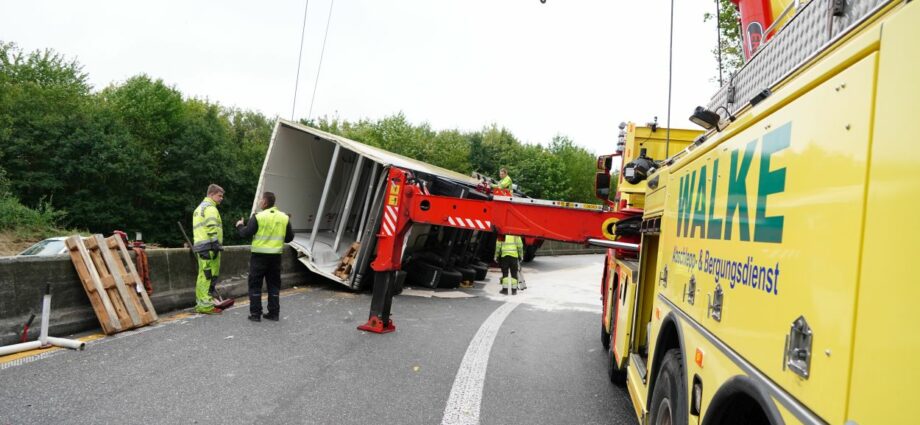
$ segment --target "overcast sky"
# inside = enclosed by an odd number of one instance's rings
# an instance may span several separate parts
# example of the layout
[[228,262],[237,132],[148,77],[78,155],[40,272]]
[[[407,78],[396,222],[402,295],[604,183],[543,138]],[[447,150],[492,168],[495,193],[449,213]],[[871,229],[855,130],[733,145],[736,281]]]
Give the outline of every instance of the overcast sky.
[[[435,129],[477,130],[492,123],[506,127],[525,143],[546,143],[559,133],[596,153],[610,153],[614,148],[619,121],[645,123],[657,115],[664,126],[667,114],[669,0],[547,0],[546,4],[533,0],[310,0],[295,118],[308,116],[330,6],[333,11],[312,116],[336,116],[343,119],[380,118],[402,111],[412,123],[428,122]],[[185,94],[289,119],[291,112],[305,0],[253,1],[52,1],[32,0],[0,2],[0,40],[14,42],[26,50],[51,48],[81,62],[96,90],[142,72],[173,85]],[[695,106],[706,104],[715,90],[716,63],[710,52],[716,41],[714,22],[702,23],[703,12],[714,10],[714,0],[682,0],[676,2],[674,52],[672,126],[693,128],[687,119]]]

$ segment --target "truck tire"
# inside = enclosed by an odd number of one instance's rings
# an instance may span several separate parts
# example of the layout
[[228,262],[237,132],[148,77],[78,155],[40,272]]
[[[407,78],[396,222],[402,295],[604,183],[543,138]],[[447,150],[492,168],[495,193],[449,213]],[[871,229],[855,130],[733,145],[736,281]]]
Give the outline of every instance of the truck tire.
[[468,265],[468,266],[474,269],[476,273],[475,278],[476,281],[480,281],[484,280],[487,276],[488,270],[488,265],[484,263],[480,262],[475,262]]
[[455,266],[451,269],[461,273],[463,281],[471,281],[475,280],[476,275],[476,271],[472,268],[468,266]]
[[462,279],[462,275],[459,271],[444,269],[441,273],[437,288],[448,289],[453,289],[458,287]]
[[441,268],[425,261],[416,260],[409,263],[406,268],[407,270],[406,282],[414,286],[419,286],[429,288],[437,288],[443,271]]
[[534,260],[536,253],[540,246],[533,245],[525,246],[523,256],[523,262],[530,262]]
[[407,273],[398,273],[394,283],[394,290],[393,295],[400,295],[403,291],[406,279],[407,279]]
[[655,382],[650,409],[650,424],[654,425],[687,423],[688,403],[687,396],[683,382],[683,374],[682,357],[679,349],[673,348],[666,352],[662,359],[662,363]]

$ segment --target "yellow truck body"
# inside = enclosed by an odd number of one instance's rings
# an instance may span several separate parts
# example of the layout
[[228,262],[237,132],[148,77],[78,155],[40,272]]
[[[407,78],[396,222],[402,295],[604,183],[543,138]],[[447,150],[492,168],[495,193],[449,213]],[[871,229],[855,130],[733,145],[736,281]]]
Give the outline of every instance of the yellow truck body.
[[670,396],[688,423],[738,423],[740,417],[754,423],[894,424],[919,422],[910,406],[919,395],[920,369],[912,360],[920,350],[920,334],[912,328],[911,314],[920,291],[912,266],[916,263],[915,245],[920,239],[920,223],[913,215],[920,205],[920,144],[913,135],[920,112],[920,4],[890,1],[777,84],[763,101],[741,109],[731,125],[681,153],[643,183],[644,198],[630,192],[630,203],[644,207],[642,249],[638,259],[620,259],[609,253],[605,271],[603,331],[609,338],[612,374],[624,378],[641,423],[649,422],[669,379],[661,368],[665,357],[680,358],[678,393]]

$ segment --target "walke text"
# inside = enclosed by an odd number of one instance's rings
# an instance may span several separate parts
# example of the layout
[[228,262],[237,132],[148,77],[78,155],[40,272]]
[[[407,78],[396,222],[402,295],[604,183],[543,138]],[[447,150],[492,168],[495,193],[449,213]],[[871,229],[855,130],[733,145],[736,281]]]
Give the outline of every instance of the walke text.
[[[712,161],[710,174],[709,163],[680,177],[679,188],[677,236],[682,237],[724,240],[732,240],[736,235],[733,231],[737,222],[737,238],[741,241],[751,241],[751,226],[748,191],[748,177],[752,162],[757,159],[759,164],[753,232],[753,242],[782,243],[784,220],[782,215],[766,216],[768,196],[784,192],[786,181],[786,167],[770,170],[771,156],[790,146],[791,122],[786,124],[763,136],[760,154],[756,159],[754,153],[760,140],[754,140],[746,144],[743,151],[739,148],[731,151],[727,182],[719,180],[719,158]],[[727,203],[723,218],[717,215],[715,209],[717,191],[727,192]],[[711,183],[707,193],[707,182]]]

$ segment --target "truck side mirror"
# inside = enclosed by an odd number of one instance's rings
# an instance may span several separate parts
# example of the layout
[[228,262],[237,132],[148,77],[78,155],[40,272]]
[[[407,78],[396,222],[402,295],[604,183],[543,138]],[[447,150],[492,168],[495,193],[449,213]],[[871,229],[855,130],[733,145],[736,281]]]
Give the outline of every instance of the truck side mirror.
[[607,172],[597,172],[595,176],[595,196],[599,199],[605,201],[605,202],[609,200],[611,177]]
[[604,173],[609,175],[612,167],[612,161],[613,155],[605,155],[597,157],[596,166],[598,172],[603,171]]

